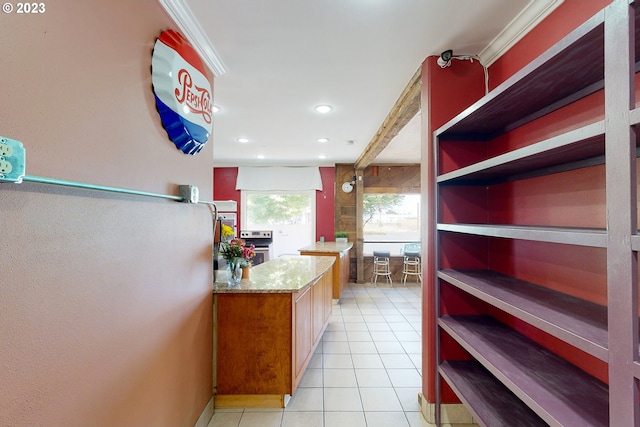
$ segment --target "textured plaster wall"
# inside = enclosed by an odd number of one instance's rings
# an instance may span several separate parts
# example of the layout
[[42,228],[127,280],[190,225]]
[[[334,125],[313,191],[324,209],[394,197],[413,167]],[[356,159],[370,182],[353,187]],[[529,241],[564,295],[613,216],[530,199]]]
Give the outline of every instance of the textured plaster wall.
[[[211,217],[208,208],[171,201],[25,183],[0,186],[0,425],[95,426],[192,426],[212,395]],[[196,184],[203,195],[212,193],[212,141],[197,157],[186,156],[176,150],[159,123],[151,90],[151,52],[156,36],[173,24],[157,2],[113,0],[78,1],[60,0],[46,3],[46,12],[39,15],[2,14],[0,28],[0,135],[23,141],[27,151],[27,174],[177,195],[177,184]]]

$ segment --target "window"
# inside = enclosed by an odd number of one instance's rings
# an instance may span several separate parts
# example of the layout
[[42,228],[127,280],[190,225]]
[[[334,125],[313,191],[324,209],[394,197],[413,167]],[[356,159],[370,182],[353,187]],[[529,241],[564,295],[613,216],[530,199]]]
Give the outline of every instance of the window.
[[242,206],[242,230],[271,230],[273,234],[273,251],[275,257],[287,254],[297,255],[299,249],[312,243],[315,239],[315,191],[251,191],[245,190],[241,192]]
[[401,255],[405,243],[415,243],[420,242],[420,194],[390,194],[363,194],[363,234],[364,242],[363,249],[364,255],[371,255],[374,250],[381,250],[390,251],[392,255]]

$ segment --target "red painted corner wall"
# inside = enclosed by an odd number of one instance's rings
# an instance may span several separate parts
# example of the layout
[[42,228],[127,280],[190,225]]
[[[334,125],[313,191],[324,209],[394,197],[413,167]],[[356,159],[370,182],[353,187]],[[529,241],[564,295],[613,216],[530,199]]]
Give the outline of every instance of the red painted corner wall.
[[334,217],[335,195],[335,167],[321,167],[320,171],[323,187],[323,191],[316,191],[316,242],[321,236],[325,236],[326,241],[334,241],[335,224]]
[[[484,71],[478,62],[456,61],[451,67],[444,69],[437,65],[437,57],[433,56],[427,58],[422,65],[422,139],[424,147],[422,151],[423,167],[422,188],[427,189],[427,206],[434,206],[434,194],[428,190],[434,188],[433,132],[484,95]],[[422,366],[423,378],[423,392],[429,402],[435,402],[435,369],[436,363],[435,344],[434,288],[435,265],[433,256],[426,256],[423,265],[423,275],[425,282],[423,289],[423,358]],[[435,242],[436,237],[432,226],[436,220],[436,211],[432,208],[426,210],[425,220],[428,225],[423,228],[423,238],[428,254],[434,254]],[[455,396],[450,390],[444,393],[444,401],[455,401]]]
[[565,0],[562,4],[516,44],[490,66],[489,71],[489,84],[491,90],[503,82],[548,49],[607,5],[611,3],[611,0]]
[[[213,169],[213,200],[233,200],[237,202],[237,210],[238,220],[240,219],[241,213],[241,195],[240,191],[235,189],[238,172],[238,167],[222,167]],[[240,220],[237,226],[239,232],[240,226]]]
[[[319,167],[323,187],[323,191],[316,191],[316,241],[320,236],[324,236],[327,241],[332,241],[334,234],[334,218],[335,188],[335,167]],[[238,172],[238,167],[222,167],[213,169],[213,200],[236,200],[238,208],[238,218],[241,218],[241,199],[240,191],[235,189]]]

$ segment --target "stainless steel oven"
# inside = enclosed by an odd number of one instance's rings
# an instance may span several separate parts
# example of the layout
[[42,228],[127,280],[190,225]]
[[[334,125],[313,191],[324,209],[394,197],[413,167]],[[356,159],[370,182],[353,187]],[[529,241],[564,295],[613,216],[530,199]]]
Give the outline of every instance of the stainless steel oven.
[[254,266],[270,260],[274,258],[273,251],[273,233],[269,230],[242,230],[240,233],[240,238],[244,240],[247,245],[253,244],[255,247],[256,255],[251,262]]

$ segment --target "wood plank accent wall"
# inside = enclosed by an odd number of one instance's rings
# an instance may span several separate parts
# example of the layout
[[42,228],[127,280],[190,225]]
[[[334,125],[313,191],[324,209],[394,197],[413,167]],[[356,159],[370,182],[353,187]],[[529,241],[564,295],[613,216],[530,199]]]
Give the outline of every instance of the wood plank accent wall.
[[[358,192],[361,187],[363,193],[420,193],[420,164],[386,164],[372,165],[357,173],[362,175],[362,185],[355,185],[352,193],[345,193],[340,189],[343,182],[351,181],[357,174],[353,164],[337,164],[335,170],[336,193],[335,202],[335,231],[348,231],[350,241],[354,242],[354,247],[350,252],[350,280],[362,283],[370,280],[370,271],[365,264],[365,260],[362,249],[363,238],[361,221],[358,221],[358,214],[357,203],[362,201],[362,196],[358,197]],[[394,281],[401,278],[401,270],[392,276]]]
[[357,254],[361,251],[358,248],[356,230],[357,230],[356,217],[356,189],[350,193],[344,193],[341,188],[343,182],[351,182],[355,174],[354,164],[336,164],[335,169],[335,180],[336,190],[334,208],[335,231],[345,231],[349,233],[348,238],[349,242],[354,242],[353,248],[350,252],[349,269],[349,281],[356,279],[357,275],[357,262],[356,264]]
[[356,241],[356,193],[355,189],[350,193],[344,193],[341,188],[343,182],[351,182],[355,174],[355,170],[352,164],[337,164],[335,170],[336,193],[335,202],[335,231],[346,231],[349,233],[348,240],[354,242]]
[[372,166],[364,169],[363,173],[364,189],[364,193],[410,193],[419,194],[421,189],[420,180],[420,164],[410,165],[399,165],[395,164],[381,165]]

